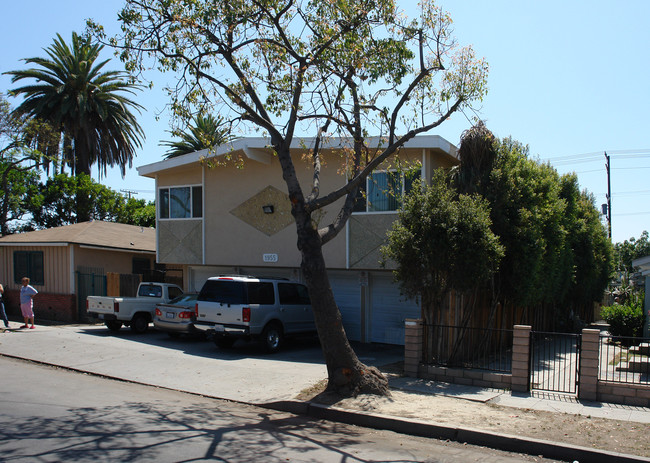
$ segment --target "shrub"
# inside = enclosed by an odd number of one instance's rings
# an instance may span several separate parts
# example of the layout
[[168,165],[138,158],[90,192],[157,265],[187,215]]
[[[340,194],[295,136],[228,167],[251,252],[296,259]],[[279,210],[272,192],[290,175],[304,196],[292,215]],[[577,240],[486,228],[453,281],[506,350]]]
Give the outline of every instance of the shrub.
[[613,336],[636,337],[641,336],[643,329],[644,320],[643,303],[643,294],[639,296],[631,298],[625,305],[615,304],[615,305],[602,308],[601,313],[602,317],[610,326],[610,332]]

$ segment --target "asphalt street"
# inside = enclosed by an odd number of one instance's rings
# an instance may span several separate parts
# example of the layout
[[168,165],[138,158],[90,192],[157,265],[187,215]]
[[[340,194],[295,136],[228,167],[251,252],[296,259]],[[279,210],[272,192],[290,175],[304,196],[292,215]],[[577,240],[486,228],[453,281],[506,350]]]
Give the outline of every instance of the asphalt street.
[[241,462],[259,461],[270,462],[485,462],[503,463],[529,461],[546,462],[550,460],[478,447],[415,437],[295,416],[287,413],[271,411],[257,407],[159,388],[113,380],[15,359],[0,357],[1,384],[0,407],[0,462],[117,461],[195,462],[204,461]]

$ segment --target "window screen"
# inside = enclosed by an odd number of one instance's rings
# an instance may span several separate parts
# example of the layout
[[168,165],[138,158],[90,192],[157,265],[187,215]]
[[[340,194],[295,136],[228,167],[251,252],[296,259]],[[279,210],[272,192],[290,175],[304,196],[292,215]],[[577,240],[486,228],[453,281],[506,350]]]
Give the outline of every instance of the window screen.
[[44,266],[43,251],[14,251],[14,279],[15,283],[20,284],[23,277],[26,277],[30,278],[30,284],[35,285],[44,285]]

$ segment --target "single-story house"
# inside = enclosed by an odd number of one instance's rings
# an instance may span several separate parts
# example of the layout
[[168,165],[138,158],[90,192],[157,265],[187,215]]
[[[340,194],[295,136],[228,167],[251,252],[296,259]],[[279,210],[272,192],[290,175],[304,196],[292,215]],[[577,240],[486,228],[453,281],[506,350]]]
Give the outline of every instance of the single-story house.
[[34,301],[36,319],[70,322],[79,321],[85,317],[85,297],[92,294],[106,295],[106,274],[110,272],[125,274],[143,273],[153,268],[155,263],[155,229],[129,225],[98,221],[91,221],[48,229],[10,235],[0,238],[0,282],[5,290],[4,297],[8,315],[20,317],[18,298],[22,277],[30,277],[32,286],[40,292]]
[[[208,277],[223,274],[242,274],[279,277],[301,280],[300,253],[296,246],[296,230],[280,165],[266,138],[241,138],[210,152],[205,150],[138,167],[139,175],[155,179],[157,195],[156,207],[157,263],[182,266],[186,291],[198,291]],[[400,169],[395,169],[395,157],[370,175],[365,186],[365,196],[359,198],[354,212],[343,231],[323,248],[331,285],[342,316],[347,335],[354,341],[404,344],[404,322],[406,318],[420,318],[420,306],[416,301],[403,298],[389,271],[380,267],[380,247],[385,241],[387,231],[396,218],[401,196],[410,188],[413,176],[404,176],[404,166],[426,182],[438,167],[448,168],[458,164],[456,147],[439,136],[418,136],[408,141],[399,153]],[[347,183],[344,150],[351,144],[345,139],[326,140],[320,179],[321,191],[328,192]],[[306,191],[310,191],[313,174],[312,164],[305,154],[314,143],[314,139],[299,139],[291,147],[299,179]],[[342,199],[320,212],[316,219],[322,225],[330,222],[342,204]]]

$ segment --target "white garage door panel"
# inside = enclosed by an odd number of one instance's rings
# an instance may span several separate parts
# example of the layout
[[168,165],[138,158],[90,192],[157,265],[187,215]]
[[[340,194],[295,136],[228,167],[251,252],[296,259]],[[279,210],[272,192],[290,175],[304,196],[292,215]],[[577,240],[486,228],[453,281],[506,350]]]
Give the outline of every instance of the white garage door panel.
[[371,342],[404,345],[404,323],[406,318],[420,318],[420,308],[416,301],[407,299],[401,295],[397,284],[393,282],[392,276],[372,275],[371,300],[371,329],[370,338]]
[[231,267],[196,266],[195,267],[189,267],[190,279],[191,280],[188,291],[193,292],[199,292],[207,279],[211,277],[228,274],[232,274],[233,272]]
[[330,284],[337,304],[341,313],[343,323],[348,339],[355,341],[361,341],[361,317],[360,300],[361,288],[359,284],[358,277],[354,271],[347,275],[335,274],[329,273]]

